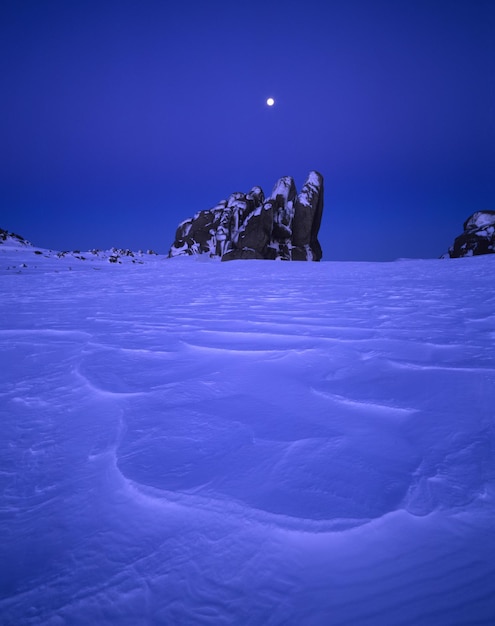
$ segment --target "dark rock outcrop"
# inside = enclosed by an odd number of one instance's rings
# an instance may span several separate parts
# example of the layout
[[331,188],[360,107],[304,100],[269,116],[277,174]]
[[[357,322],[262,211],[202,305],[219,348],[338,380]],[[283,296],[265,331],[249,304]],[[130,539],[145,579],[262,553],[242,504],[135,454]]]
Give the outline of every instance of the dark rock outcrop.
[[270,259],[319,261],[322,257],[322,250],[317,238],[323,210],[323,177],[317,172],[311,171],[299,195],[291,177],[287,176],[278,180],[269,199],[265,199],[263,191],[260,187],[255,187],[247,194],[236,192],[210,210],[201,211],[179,225],[174,242],[168,256],[204,254],[224,260],[247,259]]
[[464,232],[455,239],[453,246],[450,246],[447,257],[454,258],[482,255],[491,253],[495,253],[495,211],[486,210],[477,212],[467,219],[464,225]]
[[29,246],[31,244],[21,236],[15,233],[0,228],[0,244],[17,244]]

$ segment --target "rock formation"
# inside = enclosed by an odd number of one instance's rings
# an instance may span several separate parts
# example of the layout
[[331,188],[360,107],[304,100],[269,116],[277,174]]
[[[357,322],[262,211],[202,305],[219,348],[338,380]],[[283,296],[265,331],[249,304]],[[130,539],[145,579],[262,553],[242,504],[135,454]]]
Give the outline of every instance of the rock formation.
[[236,192],[210,210],[201,211],[179,225],[174,242],[169,252],[169,257],[184,255],[205,254],[225,260],[246,259],[267,259],[319,261],[322,257],[322,251],[317,238],[323,210],[323,177],[317,172],[311,171],[299,195],[292,178],[287,176],[278,180],[269,198],[265,199],[263,191],[260,187],[253,187],[247,194]]
[[468,256],[474,256],[492,253],[495,253],[495,211],[486,210],[477,212],[467,219],[464,225],[464,232],[455,239],[453,246],[449,247],[448,256],[451,258],[456,258]]
[[0,244],[16,244],[28,246],[31,244],[21,236],[15,233],[7,231],[7,230],[0,228]]

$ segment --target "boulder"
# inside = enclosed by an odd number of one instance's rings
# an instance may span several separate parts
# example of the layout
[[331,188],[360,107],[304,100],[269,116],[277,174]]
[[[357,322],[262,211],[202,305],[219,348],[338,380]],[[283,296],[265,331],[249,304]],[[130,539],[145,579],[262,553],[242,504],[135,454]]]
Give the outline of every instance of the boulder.
[[486,254],[495,253],[495,211],[486,210],[476,212],[467,219],[464,224],[464,232],[456,238],[453,245],[449,248],[448,255],[451,258],[456,258],[470,256],[476,256]]

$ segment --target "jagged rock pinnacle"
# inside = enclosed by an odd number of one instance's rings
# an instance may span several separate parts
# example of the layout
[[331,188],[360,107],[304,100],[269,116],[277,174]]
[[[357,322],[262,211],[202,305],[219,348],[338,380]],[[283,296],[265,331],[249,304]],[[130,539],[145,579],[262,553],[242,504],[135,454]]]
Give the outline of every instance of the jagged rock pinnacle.
[[322,250],[317,238],[323,210],[323,176],[315,171],[311,171],[299,195],[292,178],[286,175],[277,181],[269,198],[265,199],[263,191],[260,187],[254,187],[246,194],[238,192],[232,194],[212,209],[199,212],[179,225],[174,242],[169,252],[169,257],[184,255],[205,254],[225,260],[246,259],[296,260],[319,261],[322,257]]

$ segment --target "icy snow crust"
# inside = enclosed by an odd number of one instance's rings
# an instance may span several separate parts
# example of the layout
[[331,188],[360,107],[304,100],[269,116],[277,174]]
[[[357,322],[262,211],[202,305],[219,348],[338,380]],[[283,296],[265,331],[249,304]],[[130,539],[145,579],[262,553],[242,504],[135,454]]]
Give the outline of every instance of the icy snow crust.
[[0,246],[1,549],[0,620],[3,625],[173,624],[414,625],[493,624],[495,620],[494,446],[495,330],[494,258],[374,263],[283,264],[261,261],[221,264],[192,257],[167,260],[152,256],[142,265],[68,259],[13,246]]

